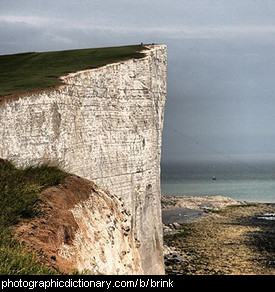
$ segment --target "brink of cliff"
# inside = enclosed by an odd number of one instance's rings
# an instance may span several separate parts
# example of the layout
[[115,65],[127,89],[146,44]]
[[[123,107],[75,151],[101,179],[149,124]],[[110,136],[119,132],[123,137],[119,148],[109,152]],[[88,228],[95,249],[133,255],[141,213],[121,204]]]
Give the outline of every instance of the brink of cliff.
[[146,49],[144,46],[138,45],[133,45],[131,46],[127,46],[100,48],[80,49],[63,51],[41,52],[31,52],[16,54],[4,55],[0,55],[0,98],[8,95],[55,87],[63,82],[59,77],[72,72],[101,67],[108,64],[131,59],[138,59],[144,57],[142,51]]

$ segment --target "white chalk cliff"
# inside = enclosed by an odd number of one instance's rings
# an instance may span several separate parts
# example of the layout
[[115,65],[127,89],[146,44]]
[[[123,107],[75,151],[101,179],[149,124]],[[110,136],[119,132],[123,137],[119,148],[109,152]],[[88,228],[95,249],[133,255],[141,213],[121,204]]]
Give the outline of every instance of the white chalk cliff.
[[[161,211],[160,170],[161,149],[164,109],[166,98],[166,47],[162,45],[151,45],[144,52],[146,57],[139,59],[133,59],[107,65],[100,68],[76,72],[62,77],[64,83],[55,89],[42,91],[38,93],[27,93],[14,99],[7,100],[0,104],[0,158],[13,160],[17,165],[26,165],[35,164],[46,161],[58,162],[66,171],[92,181],[121,198],[131,215],[130,225],[140,258],[140,273],[149,274],[164,274]],[[77,206],[71,210],[78,219],[86,213]],[[81,266],[84,270],[90,268],[82,261]],[[113,261],[114,269],[108,273],[117,274]]]

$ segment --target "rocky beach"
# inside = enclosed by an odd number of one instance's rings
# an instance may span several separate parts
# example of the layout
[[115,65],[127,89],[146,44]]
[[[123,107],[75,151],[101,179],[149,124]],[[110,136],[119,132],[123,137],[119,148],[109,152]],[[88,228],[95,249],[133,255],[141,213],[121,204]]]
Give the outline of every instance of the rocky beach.
[[275,275],[275,203],[254,203],[234,200],[230,198],[218,196],[211,197],[173,196],[168,196],[162,195],[162,209],[164,240],[164,257],[166,274],[187,275]]

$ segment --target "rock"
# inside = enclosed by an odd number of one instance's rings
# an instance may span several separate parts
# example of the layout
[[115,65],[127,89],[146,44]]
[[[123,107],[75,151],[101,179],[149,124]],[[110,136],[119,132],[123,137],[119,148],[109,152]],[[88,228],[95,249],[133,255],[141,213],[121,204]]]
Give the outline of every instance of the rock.
[[172,224],[173,228],[176,229],[180,228],[180,224],[176,222],[175,222],[173,223]]
[[[121,207],[120,202],[116,196],[111,194],[92,182],[74,176],[70,176],[65,179],[66,188],[61,184],[55,187],[48,188],[41,193],[41,200],[43,203],[41,206],[41,215],[29,220],[25,220],[22,224],[18,226],[16,232],[18,239],[24,242],[24,246],[39,255],[40,259],[47,264],[52,265],[52,261],[54,261],[55,270],[70,273],[76,270],[80,272],[86,271],[92,274],[100,273],[105,274],[116,274],[117,269],[123,274],[143,274],[140,258],[135,242],[134,234],[133,230],[129,227],[131,223],[131,216],[126,215]],[[32,231],[34,225],[36,226],[35,233],[33,237],[28,236],[28,231]],[[116,220],[117,229],[114,227],[113,220]],[[52,205],[52,209],[47,208],[48,205]],[[48,218],[45,225],[45,218]],[[126,227],[127,235],[124,230]]]
[[237,201],[229,197],[217,196],[168,196],[162,195],[162,209],[165,210],[185,209],[190,209],[206,211],[212,210],[216,210],[223,207],[233,205],[241,205],[245,203],[243,202]]

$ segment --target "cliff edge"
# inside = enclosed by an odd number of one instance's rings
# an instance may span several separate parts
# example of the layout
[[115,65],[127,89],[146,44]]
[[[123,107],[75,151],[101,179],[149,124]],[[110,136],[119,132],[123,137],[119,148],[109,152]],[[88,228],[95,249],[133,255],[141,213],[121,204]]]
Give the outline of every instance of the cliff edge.
[[[85,70],[69,74],[62,77],[63,84],[53,89],[19,95],[16,99],[8,99],[3,101],[0,106],[0,157],[14,161],[18,165],[31,165],[43,162],[58,162],[66,171],[92,181],[103,189],[107,189],[109,193],[121,198],[131,215],[129,223],[133,234],[134,241],[139,243],[137,248],[141,265],[140,274],[164,274],[161,209],[160,168],[162,133],[166,95],[166,47],[162,45],[146,46],[143,58],[125,60],[94,69]],[[117,270],[107,271],[116,274]]]

